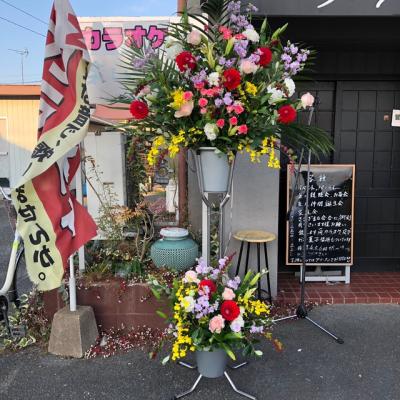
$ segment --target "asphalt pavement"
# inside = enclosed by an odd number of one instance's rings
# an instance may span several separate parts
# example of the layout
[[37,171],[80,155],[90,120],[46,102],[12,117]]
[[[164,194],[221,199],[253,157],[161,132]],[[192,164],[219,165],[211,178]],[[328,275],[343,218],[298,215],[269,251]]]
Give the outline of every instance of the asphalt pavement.
[[[249,392],[262,400],[400,400],[400,305],[330,305],[314,308],[309,316],[344,339],[344,344],[338,344],[327,335],[305,320],[280,323],[273,334],[283,342],[284,350],[278,354],[267,342],[263,344],[264,355],[262,359],[252,361],[248,366],[229,373],[239,389]],[[147,354],[137,350],[104,359],[100,358],[86,360],[64,359],[49,355],[37,349],[0,355],[0,399],[15,400],[64,399],[167,400],[190,387],[196,379],[196,371],[186,369],[175,364],[161,365],[159,360],[149,360]],[[233,392],[225,378],[201,380],[197,391],[187,398],[194,400],[238,400],[243,398]]]

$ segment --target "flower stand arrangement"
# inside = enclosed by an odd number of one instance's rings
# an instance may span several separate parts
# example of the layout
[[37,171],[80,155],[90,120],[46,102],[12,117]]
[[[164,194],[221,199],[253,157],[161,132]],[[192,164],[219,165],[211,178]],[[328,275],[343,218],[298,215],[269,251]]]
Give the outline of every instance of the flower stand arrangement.
[[153,50],[150,44],[140,49],[133,45],[122,49],[121,60],[126,70],[120,82],[126,89],[126,93],[112,101],[129,105],[132,119],[126,126],[132,130],[133,135],[140,137],[150,144],[147,157],[149,165],[156,165],[158,158],[168,156],[173,159],[182,147],[208,153],[204,157],[210,158],[210,147],[216,156],[215,161],[219,166],[212,171],[216,174],[222,171],[221,180],[227,182],[227,171],[221,166],[233,160],[236,152],[247,152],[252,162],[261,162],[262,156],[267,155],[267,165],[272,168],[280,168],[278,151],[287,156],[293,163],[295,159],[294,150],[307,145],[315,154],[328,152],[333,148],[329,138],[322,129],[296,123],[298,113],[310,105],[314,98],[308,94],[299,99],[295,97],[295,77],[306,69],[311,51],[290,42],[282,43],[280,36],[285,30],[286,25],[272,33],[265,19],[258,33],[251,22],[252,16],[258,9],[251,5],[243,6],[240,1],[229,1],[209,0],[202,5],[203,14],[183,14],[181,22],[169,25],[165,50]]
[[[238,277],[230,278],[227,272],[232,258],[226,257],[219,260],[216,267],[209,266],[200,258],[194,270],[188,270],[182,278],[175,280],[170,296],[172,301],[173,313],[169,333],[173,337],[172,353],[163,360],[163,364],[170,360],[178,361],[180,365],[193,369],[197,368],[199,376],[191,389],[174,397],[179,399],[194,391],[202,377],[211,378],[226,377],[234,390],[238,393],[250,399],[256,398],[237,389],[226,370],[228,358],[236,360],[235,351],[241,349],[245,356],[253,355],[261,356],[262,352],[256,349],[257,336],[271,339],[270,333],[265,330],[271,323],[269,306],[254,297],[257,283],[261,276],[250,271],[242,279]],[[196,367],[180,360],[185,358],[189,352],[195,352],[196,358]],[[234,369],[244,366],[246,362],[233,367]]]

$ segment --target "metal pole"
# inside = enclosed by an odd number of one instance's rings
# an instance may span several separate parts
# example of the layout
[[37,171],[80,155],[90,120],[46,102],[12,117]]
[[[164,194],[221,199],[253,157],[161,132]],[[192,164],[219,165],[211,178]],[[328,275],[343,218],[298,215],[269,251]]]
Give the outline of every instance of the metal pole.
[[75,275],[73,259],[73,255],[71,255],[69,259],[70,276],[69,279],[69,295],[70,311],[73,312],[77,310],[76,293],[76,286]]
[[306,183],[306,199],[305,203],[304,222],[303,244],[302,255],[302,259],[301,280],[302,284],[301,285],[301,299],[300,301],[301,305],[304,305],[305,289],[305,280],[307,259],[307,250],[308,230],[308,226],[309,204],[309,199],[310,177],[311,151],[310,148],[308,151],[307,180]]

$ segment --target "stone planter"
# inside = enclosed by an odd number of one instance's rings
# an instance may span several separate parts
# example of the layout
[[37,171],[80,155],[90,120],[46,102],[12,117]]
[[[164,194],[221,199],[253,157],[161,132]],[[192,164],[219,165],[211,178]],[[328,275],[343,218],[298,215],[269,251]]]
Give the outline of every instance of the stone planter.
[[[170,310],[167,298],[158,300],[154,297],[148,285],[140,283],[123,286],[123,280],[115,279],[111,279],[108,281],[91,283],[88,287],[77,287],[77,301],[78,305],[90,306],[93,308],[98,326],[100,330],[107,331],[111,329],[121,329],[126,330],[143,326],[155,329],[165,329],[167,325],[165,320],[156,314],[157,309],[168,315]],[[54,313],[65,306],[58,291],[55,290],[43,293],[43,297],[46,313],[49,319],[52,320]]]

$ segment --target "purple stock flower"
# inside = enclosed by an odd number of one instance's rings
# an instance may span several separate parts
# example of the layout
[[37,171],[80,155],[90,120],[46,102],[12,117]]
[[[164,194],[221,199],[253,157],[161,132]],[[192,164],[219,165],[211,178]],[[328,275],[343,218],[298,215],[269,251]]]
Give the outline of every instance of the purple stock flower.
[[224,101],[220,98],[216,98],[214,102],[216,107],[218,107],[219,108],[223,103],[224,105]]
[[235,64],[236,60],[236,58],[231,58],[233,59],[227,60],[225,64],[226,68],[230,68]]
[[134,60],[133,58],[132,64],[134,68],[139,69],[143,68],[146,63],[147,60],[145,59],[135,58]]
[[196,268],[196,272],[199,274],[206,274],[210,271],[210,267],[207,264],[203,257],[200,257],[198,260],[198,264]]
[[259,55],[255,53],[251,54],[248,58],[248,60],[256,64],[258,63],[260,59],[260,55]]
[[246,12],[249,13],[254,13],[258,12],[258,8],[254,5],[252,3],[248,3],[247,7],[246,8]]
[[191,77],[191,81],[195,84],[198,84],[206,80],[207,78],[207,74],[205,70],[203,69],[196,74]]
[[232,96],[230,92],[227,92],[224,96],[223,101],[225,105],[231,105],[233,102],[233,100],[231,96]]
[[232,1],[228,4],[227,11],[228,13],[239,14],[240,12],[241,5],[241,1]]
[[252,325],[250,329],[250,333],[258,333],[262,334],[264,331],[264,327],[262,326],[258,326]]
[[240,277],[238,276],[234,277],[236,278],[230,280],[227,282],[227,286],[234,290],[237,290],[241,281]]
[[247,52],[248,40],[239,40],[235,42],[234,46],[234,50],[238,55],[241,59],[242,58],[246,57]]
[[224,64],[225,66],[226,61],[225,57],[221,56],[222,57],[219,57],[218,61],[219,65],[223,66]]

